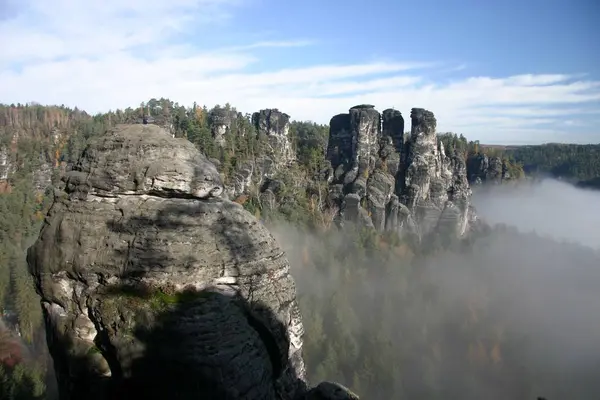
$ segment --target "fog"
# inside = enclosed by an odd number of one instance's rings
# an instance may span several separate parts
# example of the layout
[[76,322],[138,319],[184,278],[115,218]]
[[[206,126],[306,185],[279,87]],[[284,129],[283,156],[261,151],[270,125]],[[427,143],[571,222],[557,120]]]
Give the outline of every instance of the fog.
[[474,190],[472,201],[477,210],[479,215],[491,223],[505,223],[516,227],[523,232],[535,231],[539,234],[553,237],[557,239],[571,241],[596,248],[600,248],[600,191],[586,190],[577,188],[571,184],[551,179],[546,179],[540,182],[532,184],[508,185],[498,185],[484,188],[480,190]]
[[[308,234],[284,223],[270,228],[288,254],[297,286],[306,329],[305,354],[310,378],[336,380],[354,389],[365,398],[387,398],[536,399],[539,395],[549,399],[598,399],[600,392],[600,252],[596,249],[600,235],[600,193],[588,192],[557,181],[545,181],[533,186],[497,187],[477,191],[473,198],[480,215],[489,222],[505,224],[516,228],[497,227],[490,233],[478,235],[471,247],[458,246],[412,257],[403,246],[400,251],[381,248],[369,253],[349,243],[357,239],[346,232],[329,231],[321,234]],[[329,351],[337,354],[336,363],[324,356]],[[330,322],[331,318],[341,320],[341,325]],[[371,375],[363,371],[375,369]],[[386,378],[386,370],[394,371]]]

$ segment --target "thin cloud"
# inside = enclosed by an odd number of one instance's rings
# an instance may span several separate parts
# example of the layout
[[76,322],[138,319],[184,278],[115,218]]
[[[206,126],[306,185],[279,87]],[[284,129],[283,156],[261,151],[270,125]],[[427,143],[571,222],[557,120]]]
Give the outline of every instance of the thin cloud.
[[[322,42],[316,39],[282,38],[252,41],[253,34],[243,35],[238,42],[228,46],[209,46],[211,37],[217,37],[221,31],[230,33],[236,25],[236,17],[249,0],[172,0],[166,3],[159,0],[109,0],[99,3],[84,3],[73,0],[30,0],[23,3],[0,23],[0,35],[3,39],[3,50],[0,54],[0,101],[11,103],[35,101],[44,104],[63,104],[83,108],[92,113],[135,105],[151,97],[166,97],[190,106],[194,101],[210,106],[229,102],[242,111],[250,112],[267,107],[278,107],[297,119],[327,123],[332,116],[360,103],[374,104],[381,110],[392,106],[407,115],[411,107],[425,107],[435,112],[439,131],[455,131],[482,142],[555,141],[565,129],[584,129],[586,134],[570,135],[589,142],[600,142],[600,132],[586,122],[597,116],[600,102],[600,83],[583,74],[550,73],[546,74],[520,74],[505,77],[477,76],[455,79],[445,83],[432,79],[437,74],[453,70],[464,72],[462,64],[381,58],[351,63],[321,63],[314,58],[315,50]],[[294,48],[294,60],[279,55],[279,51]],[[568,125],[567,120],[577,120],[578,124]]]
[[239,51],[255,49],[262,48],[281,48],[300,47],[304,47],[316,44],[316,41],[312,40],[290,40],[286,41],[264,41],[253,43],[248,45],[234,46],[227,48],[222,50],[229,51]]

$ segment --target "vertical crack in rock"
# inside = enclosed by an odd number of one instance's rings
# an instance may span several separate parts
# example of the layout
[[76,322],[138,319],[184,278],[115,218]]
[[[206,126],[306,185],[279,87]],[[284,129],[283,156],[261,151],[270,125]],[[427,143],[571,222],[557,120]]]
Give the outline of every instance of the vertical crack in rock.
[[404,119],[398,110],[388,109],[381,114],[371,105],[360,105],[351,108],[348,114],[338,114],[330,120],[330,133],[326,155],[335,173],[330,188],[330,196],[340,209],[341,219],[379,230],[395,231],[399,234],[412,233],[421,238],[430,233],[441,230],[462,236],[468,229],[468,222],[472,219],[470,203],[471,190],[468,183],[465,160],[458,154],[447,154],[441,142],[437,140],[436,127],[437,123],[433,112],[420,108],[412,108],[411,113],[411,131],[407,136],[404,132]]

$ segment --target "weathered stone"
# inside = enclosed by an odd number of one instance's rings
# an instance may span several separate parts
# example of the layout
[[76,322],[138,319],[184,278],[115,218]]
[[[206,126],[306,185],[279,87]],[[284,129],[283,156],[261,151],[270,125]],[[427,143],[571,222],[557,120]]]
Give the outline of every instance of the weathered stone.
[[336,171],[336,179],[340,179],[342,175],[350,164],[353,159],[353,142],[350,123],[350,114],[339,114],[330,119],[330,130],[326,157],[331,163],[332,168]]
[[400,111],[392,109],[385,109],[382,114],[382,136],[385,140],[385,144],[393,146],[396,154],[402,154],[404,147],[404,132],[405,122]]
[[252,186],[260,187],[268,180],[272,178],[295,161],[295,156],[289,135],[290,121],[288,115],[276,109],[265,109],[252,114],[252,123],[261,146],[260,155],[253,159],[241,162],[233,173],[231,181],[225,191],[230,199],[247,193]]
[[254,113],[252,116],[252,121],[259,135],[265,135],[268,143],[267,153],[272,168],[265,166],[264,171],[265,176],[270,177],[278,170],[295,160],[295,155],[291,146],[291,142],[289,137],[290,116],[276,109],[265,109]]
[[199,153],[192,143],[184,139],[175,139],[164,130],[155,125],[119,125],[86,148],[75,167],[65,175],[67,192],[77,196],[81,194],[99,197],[116,197],[126,195],[153,195],[161,197],[170,197],[174,196],[196,198],[206,198],[219,196],[224,191],[220,176],[214,165],[209,162],[203,154]]
[[360,105],[351,108],[349,112],[350,116],[350,128],[354,143],[354,150],[351,167],[351,170],[357,170],[359,174],[363,173],[368,173],[373,170],[379,151],[379,141],[381,134],[381,121],[380,114],[370,105]]
[[[374,226],[378,230],[391,230],[399,233],[412,232],[422,237],[438,227],[444,211],[449,206],[443,217],[445,225],[454,217],[457,230],[461,235],[466,231],[468,223],[467,212],[471,193],[467,178],[466,166],[463,158],[454,154],[447,155],[442,143],[437,140],[435,116],[431,112],[420,108],[414,108],[411,112],[411,135],[404,135],[404,120],[400,112],[392,109],[384,110],[382,117],[371,105],[362,105],[351,108],[348,114],[341,114],[332,118],[327,156],[335,170],[333,180],[336,198],[340,199],[341,192],[355,195],[344,199],[344,219],[364,220],[360,204],[365,204],[369,221],[363,224]],[[449,212],[455,208],[461,212]],[[337,185],[342,185],[341,191]]]
[[10,161],[9,153],[8,148],[4,147],[0,147],[0,180],[7,180],[9,176],[14,168],[14,165]]
[[222,189],[215,167],[187,141],[173,138],[165,131],[153,125],[120,126],[91,142],[75,167],[66,178],[66,194],[58,192],[46,218],[38,239],[28,251],[28,262],[42,300],[50,350],[53,357],[62,399],[167,398],[177,394],[177,398],[266,399],[296,399],[306,396],[304,363],[301,356],[303,329],[288,261],[271,234],[239,205],[216,196]]
[[237,112],[231,109],[219,107],[217,106],[210,111],[209,116],[209,121],[211,128],[211,132],[214,139],[217,144],[224,147],[226,140],[226,135],[229,134],[232,126],[232,124],[237,116]]
[[469,157],[467,165],[469,173],[469,181],[476,184],[485,183],[492,183],[497,184],[501,182],[505,174],[502,160],[498,157],[489,157],[484,154],[477,154]]

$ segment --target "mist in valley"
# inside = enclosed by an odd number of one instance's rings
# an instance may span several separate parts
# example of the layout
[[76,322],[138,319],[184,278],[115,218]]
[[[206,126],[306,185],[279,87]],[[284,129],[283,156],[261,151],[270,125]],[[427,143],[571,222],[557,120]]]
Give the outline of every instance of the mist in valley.
[[305,356],[311,381],[336,380],[368,398],[537,399],[597,399],[600,391],[600,252],[597,248],[600,236],[600,192],[589,192],[557,181],[544,181],[535,185],[497,186],[476,190],[472,198],[481,218],[496,225],[472,239],[468,244],[454,244],[424,251],[415,251],[401,242],[375,238],[366,233],[333,231],[311,234],[285,224],[270,227],[288,255],[296,281],[305,327]]
[[473,193],[472,201],[479,214],[491,224],[501,223],[513,226],[524,232],[535,232],[541,235],[572,242],[600,249],[600,191],[581,189],[568,183],[553,179],[546,179],[533,183],[523,183],[516,185],[498,185],[476,188]]

